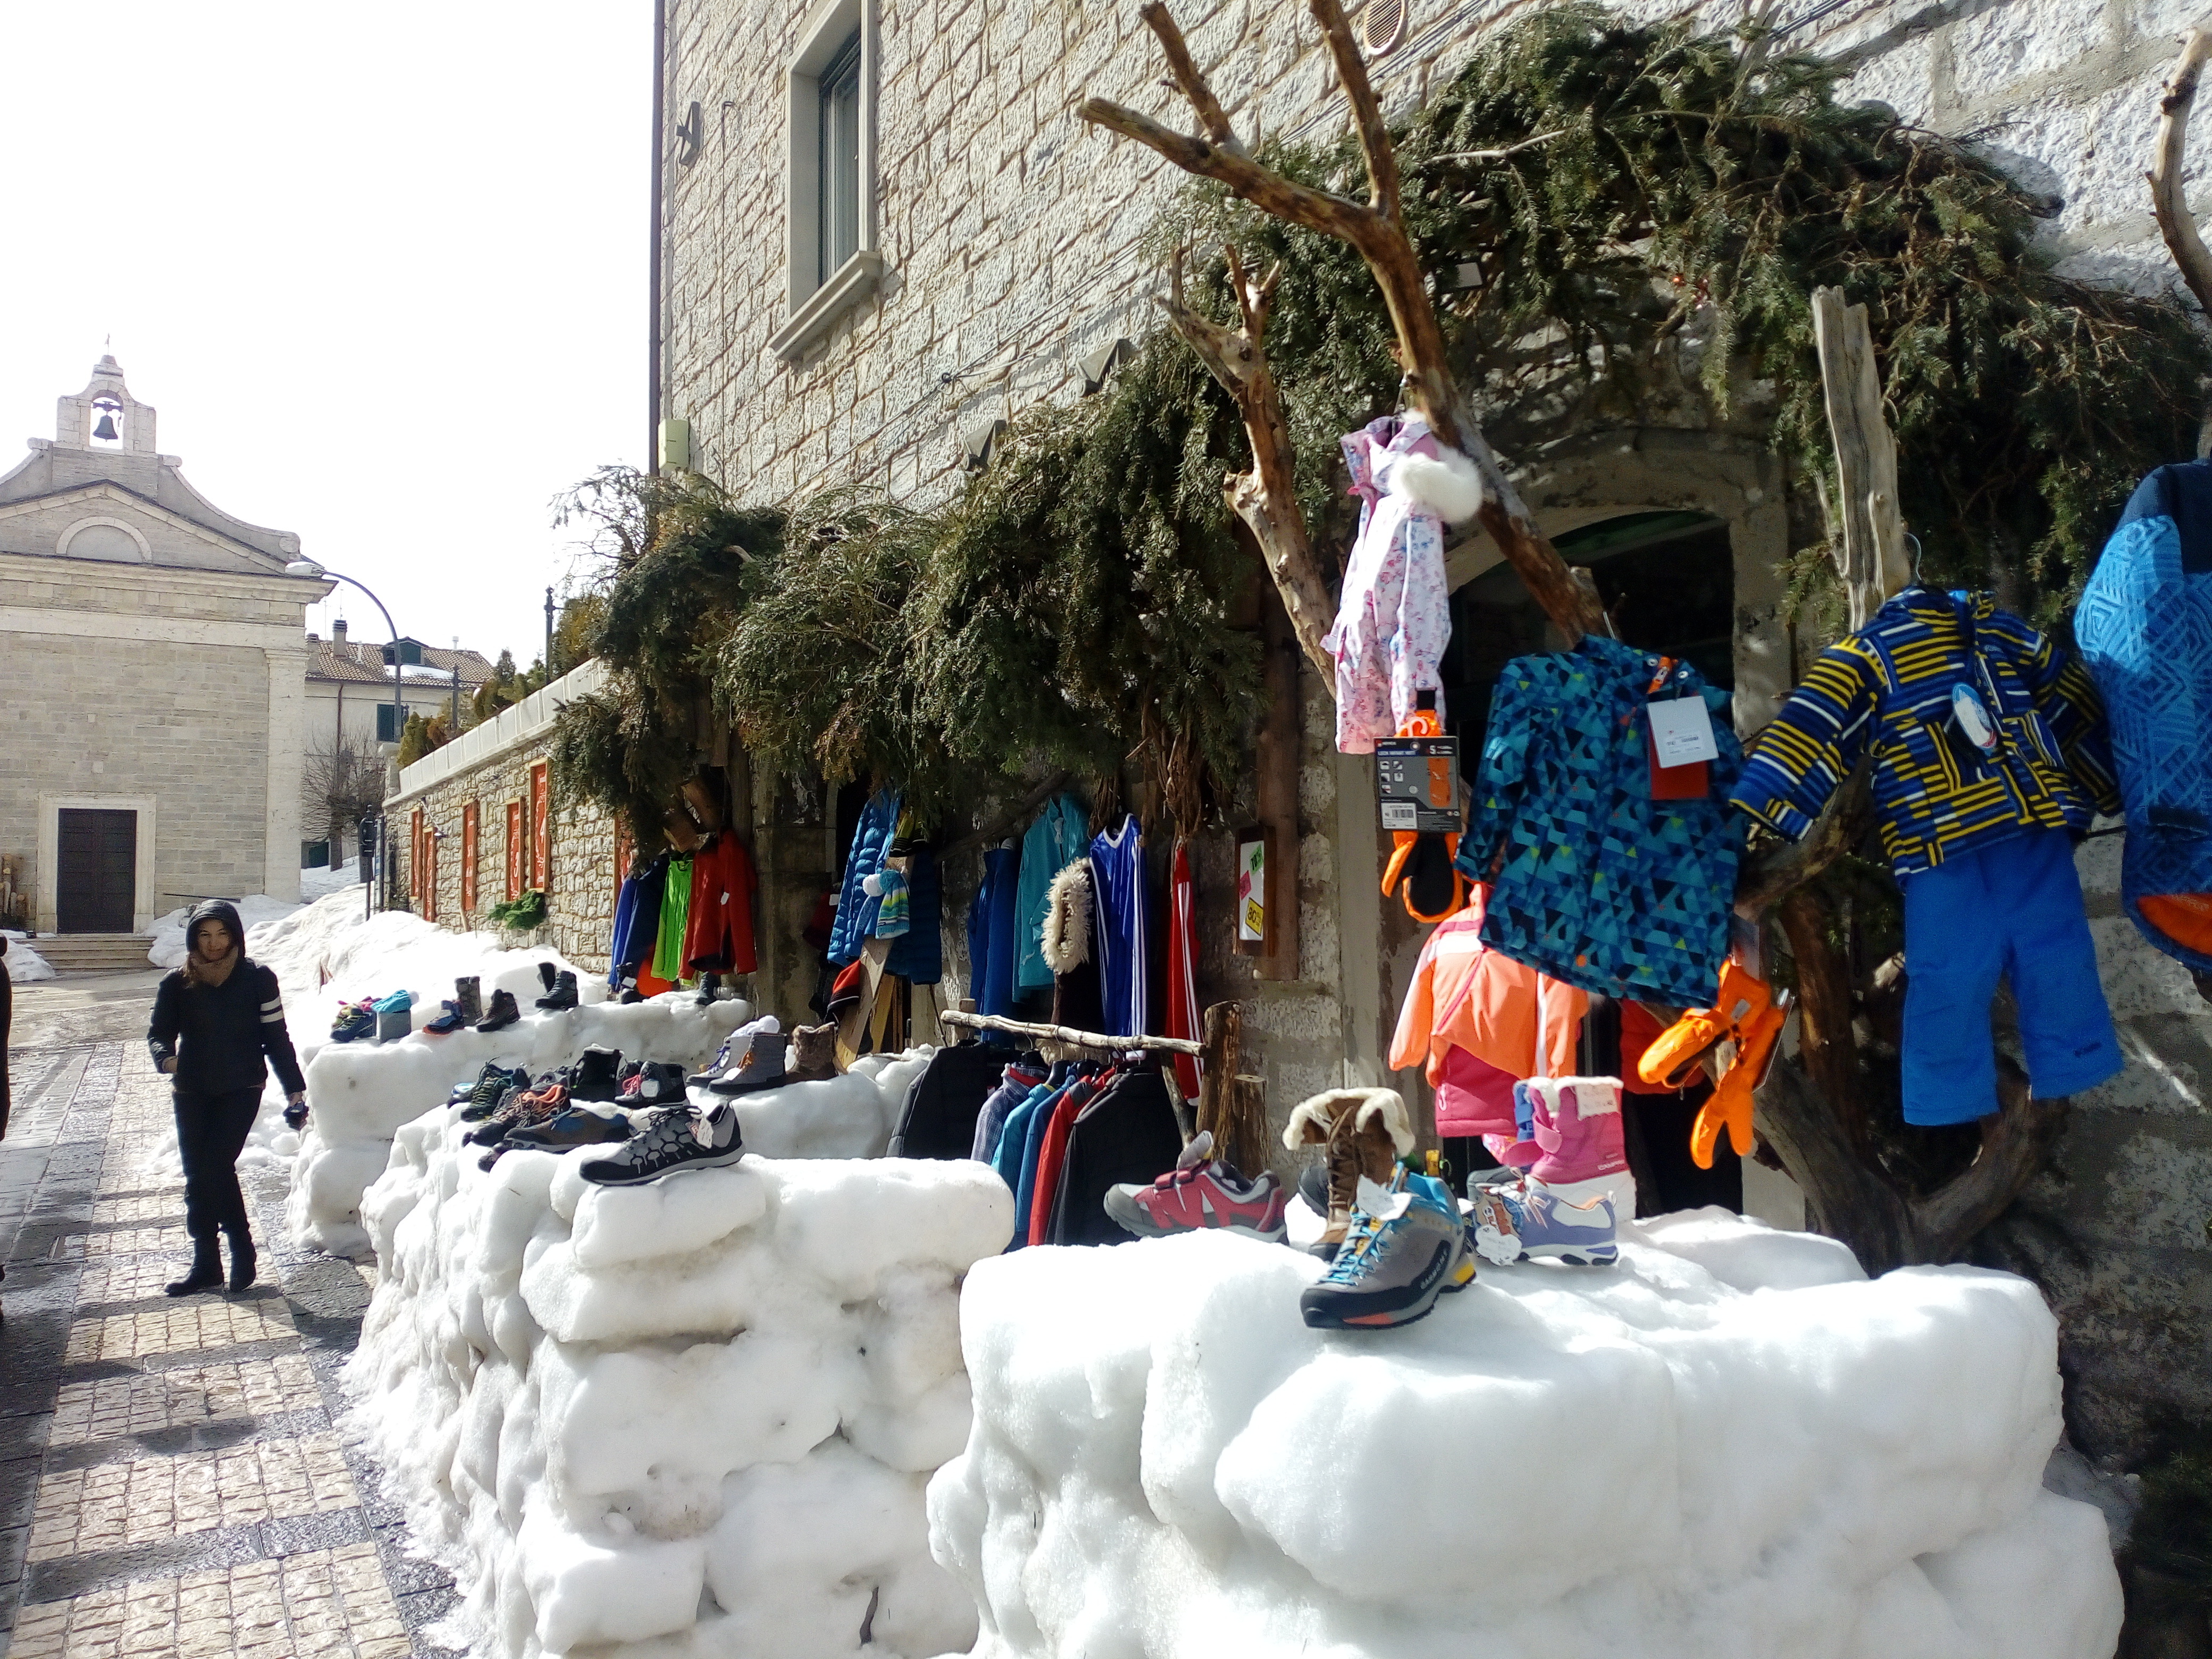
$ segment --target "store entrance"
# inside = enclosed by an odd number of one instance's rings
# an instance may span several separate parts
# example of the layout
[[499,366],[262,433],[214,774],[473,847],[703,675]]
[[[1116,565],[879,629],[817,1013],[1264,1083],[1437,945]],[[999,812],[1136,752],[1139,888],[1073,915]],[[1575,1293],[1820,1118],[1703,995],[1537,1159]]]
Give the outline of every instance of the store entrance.
[[[1555,545],[1568,564],[1589,568],[1621,639],[1632,646],[1674,656],[1694,665],[1709,684],[1733,691],[1734,562],[1727,524],[1716,517],[1691,512],[1643,512],[1601,520],[1555,538]],[[1458,588],[1451,596],[1452,638],[1442,665],[1449,728],[1460,737],[1470,765],[1486,726],[1491,689],[1507,660],[1522,654],[1560,648],[1562,641],[1511,567],[1504,562]]]

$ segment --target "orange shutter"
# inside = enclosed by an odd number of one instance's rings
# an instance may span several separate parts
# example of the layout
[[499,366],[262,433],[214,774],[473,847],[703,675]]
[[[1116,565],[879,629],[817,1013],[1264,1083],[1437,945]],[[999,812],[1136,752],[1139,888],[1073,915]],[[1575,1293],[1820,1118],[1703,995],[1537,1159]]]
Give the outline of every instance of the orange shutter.
[[437,849],[437,838],[434,832],[427,832],[422,838],[422,913],[423,919],[435,922],[438,915],[436,854]]
[[472,917],[477,908],[478,892],[477,863],[479,835],[479,804],[472,799],[465,805],[462,824],[460,889],[460,907],[465,918]]
[[409,874],[410,898],[420,901],[422,892],[422,871],[423,860],[423,811],[419,805],[412,811]]
[[506,809],[507,829],[505,878],[505,899],[511,902],[520,897],[523,885],[522,836],[523,811],[520,800],[509,800]]
[[542,760],[531,765],[529,777],[532,833],[531,854],[531,886],[543,891],[550,891],[550,763]]

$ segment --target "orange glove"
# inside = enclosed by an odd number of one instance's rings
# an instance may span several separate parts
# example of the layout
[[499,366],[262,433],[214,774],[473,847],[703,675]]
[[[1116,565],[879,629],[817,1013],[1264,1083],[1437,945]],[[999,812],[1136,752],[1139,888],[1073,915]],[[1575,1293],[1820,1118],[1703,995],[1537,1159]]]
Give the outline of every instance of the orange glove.
[[1788,993],[1768,1003],[1731,1029],[1735,1042],[1735,1057],[1698,1113],[1692,1129],[1691,1149],[1693,1160],[1700,1169],[1710,1169],[1721,1128],[1726,1127],[1732,1148],[1739,1157],[1749,1154],[1753,1147],[1753,1097],[1771,1064],[1787,1016]]
[[1715,1006],[1686,1012],[1650,1044],[1638,1062],[1638,1077],[1646,1084],[1679,1088],[1687,1084],[1689,1068],[1709,1050],[1764,1012],[1771,1005],[1771,989],[1731,958],[1723,969]]
[[[1381,881],[1382,893],[1387,897],[1401,894],[1408,913],[1417,921],[1430,923],[1443,921],[1465,907],[1470,884],[1452,862],[1453,850],[1446,836],[1401,830],[1393,832],[1394,849]],[[1434,709],[1417,709],[1401,726],[1396,735],[1402,738],[1439,737],[1445,733]],[[1430,913],[1423,906],[1442,905]]]

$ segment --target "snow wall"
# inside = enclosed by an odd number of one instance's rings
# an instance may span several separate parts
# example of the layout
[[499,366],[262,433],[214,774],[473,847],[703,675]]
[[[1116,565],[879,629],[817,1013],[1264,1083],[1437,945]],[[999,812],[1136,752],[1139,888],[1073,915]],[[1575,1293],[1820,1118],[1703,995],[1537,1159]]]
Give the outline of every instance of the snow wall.
[[[629,1659],[805,1659],[865,1651],[884,1659],[923,1659],[973,1644],[977,1614],[964,1586],[932,1562],[923,1510],[926,1480],[967,1441],[971,1412],[957,1328],[961,1277],[1010,1237],[1013,1201],[996,1176],[974,1163],[760,1158],[629,1188],[592,1188],[576,1173],[586,1154],[508,1153],[484,1173],[453,1113],[439,1108],[398,1128],[388,1168],[362,1204],[380,1275],[346,1380],[354,1414],[422,1547],[449,1566],[464,1594],[455,1633],[479,1659],[528,1659],[581,1649]],[[874,1083],[850,1076],[775,1091],[792,1109]]]
[[960,1318],[975,1422],[967,1449],[930,1484],[932,1549],[982,1609],[977,1659],[1189,1659],[1303,1655],[1338,1659],[1525,1659],[1528,1655],[1636,1654],[1639,1659],[2108,1659],[2121,1625],[2121,1592],[2099,1510],[2042,1490],[2042,1474],[2061,1429],[2055,1322],[2032,1284],[1974,1268],[1904,1269],[1869,1283],[1841,1245],[1705,1210],[1626,1229],[1617,1267],[1491,1267],[1420,1323],[1393,1332],[1322,1333],[1302,1325],[1297,1298],[1322,1267],[1296,1251],[1210,1233],[1096,1250],[1030,1249],[981,1265],[968,1279]]

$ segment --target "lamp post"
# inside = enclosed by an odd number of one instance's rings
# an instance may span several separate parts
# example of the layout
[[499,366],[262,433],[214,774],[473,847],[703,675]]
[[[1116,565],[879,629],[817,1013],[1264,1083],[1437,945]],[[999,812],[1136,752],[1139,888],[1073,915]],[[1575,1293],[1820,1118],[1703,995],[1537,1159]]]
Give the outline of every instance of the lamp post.
[[[374,592],[356,579],[332,572],[313,562],[302,559],[287,564],[287,575],[343,582],[356,587],[376,604],[386,622],[391,636],[393,684],[395,750],[404,732],[405,708],[402,690],[402,670],[399,636],[388,609]],[[386,854],[380,824],[379,838],[380,867]],[[373,893],[368,900],[373,910],[374,900]]]
[[554,589],[550,586],[546,588],[544,610],[545,618],[544,675],[545,684],[550,684],[555,678],[554,656],[556,612]]

